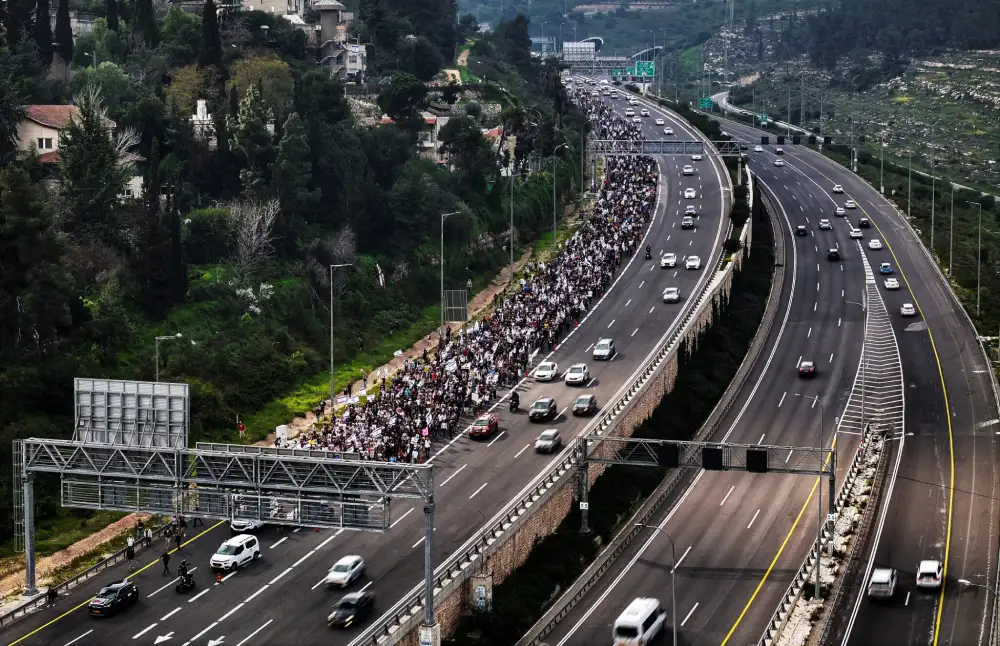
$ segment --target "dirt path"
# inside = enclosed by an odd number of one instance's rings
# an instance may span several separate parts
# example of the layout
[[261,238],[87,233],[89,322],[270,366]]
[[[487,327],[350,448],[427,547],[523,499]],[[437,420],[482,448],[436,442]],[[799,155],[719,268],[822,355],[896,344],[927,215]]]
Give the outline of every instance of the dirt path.
[[446,76],[448,82],[453,82],[458,85],[462,85],[461,75],[459,71],[454,69],[446,69],[442,71]]
[[461,67],[467,67],[468,63],[468,59],[472,49],[464,49],[459,55],[457,59],[457,65]]

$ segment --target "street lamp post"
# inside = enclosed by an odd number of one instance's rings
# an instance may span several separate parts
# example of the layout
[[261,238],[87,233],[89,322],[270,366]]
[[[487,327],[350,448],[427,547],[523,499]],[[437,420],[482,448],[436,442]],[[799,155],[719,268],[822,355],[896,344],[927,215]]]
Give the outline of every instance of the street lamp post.
[[342,264],[329,264],[330,300],[329,306],[330,310],[330,364],[329,368],[330,378],[330,410],[332,418],[335,402],[334,367],[334,309],[333,305],[334,297],[334,285],[333,274],[335,269],[352,266],[351,262]]
[[980,202],[965,202],[970,205],[974,205],[978,207],[978,236],[977,259],[977,277],[976,308],[977,318],[980,314],[981,277],[981,261],[982,233],[982,207]]
[[440,219],[441,229],[441,237],[440,241],[441,245],[440,266],[440,285],[441,331],[443,331],[445,325],[444,272],[444,224],[447,217],[457,214],[461,212],[452,212],[450,213],[442,214]]
[[678,619],[676,611],[675,580],[675,574],[677,562],[674,543],[671,536],[659,526],[640,523],[636,523],[636,526],[652,529],[660,533],[667,538],[670,544],[671,554],[671,596],[673,635],[673,646],[678,646]]
[[967,579],[960,579],[956,582],[960,585],[964,587],[973,587],[982,588],[987,590],[991,592],[996,596],[1000,596],[1000,592],[996,589],[984,584],[975,583]]
[[[816,541],[816,576],[814,594],[814,599],[820,599],[821,583],[821,540],[823,523],[822,522],[823,511],[822,504],[822,483],[817,488],[818,498],[817,517],[818,521]],[[825,406],[820,400],[818,396],[809,396],[799,393],[795,393],[796,396],[804,399],[811,400],[821,408],[821,420],[818,437],[818,448],[823,449],[823,432],[825,424]]]
[[564,143],[555,147],[552,154],[552,172],[553,180],[552,184],[553,208],[553,248],[554,250],[557,242],[557,210],[556,187],[556,168],[557,158],[554,154],[560,149],[568,146],[568,143]]
[[179,332],[174,335],[156,336],[155,339],[155,381],[160,382],[159,357],[159,351],[158,349],[160,341],[173,340],[183,338],[183,334]]

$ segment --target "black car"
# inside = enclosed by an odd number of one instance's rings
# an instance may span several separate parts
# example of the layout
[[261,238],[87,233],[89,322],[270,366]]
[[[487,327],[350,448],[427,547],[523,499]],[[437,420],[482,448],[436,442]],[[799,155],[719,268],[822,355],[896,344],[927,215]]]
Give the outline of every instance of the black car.
[[327,619],[327,627],[340,627],[347,628],[364,620],[374,610],[375,594],[370,592],[354,592],[344,596],[335,604]]
[[861,218],[858,222],[858,227],[863,229],[867,229],[871,227],[869,218]]
[[803,225],[798,225],[795,232],[796,236],[807,236],[808,234],[806,227]]
[[799,366],[798,371],[800,378],[813,378],[816,374],[816,367],[813,361],[802,361]]
[[555,418],[558,414],[556,402],[553,398],[547,397],[543,397],[534,402],[529,412],[529,419],[532,421],[547,421]]
[[116,581],[101,589],[88,605],[89,611],[92,616],[111,616],[120,612],[123,608],[133,605],[138,601],[139,595],[137,586],[128,580]]
[[595,413],[598,409],[596,396],[592,394],[579,396],[574,402],[572,409],[573,415],[589,415]]
[[828,252],[828,260],[833,261],[840,261],[841,257],[839,250],[835,248],[831,248]]

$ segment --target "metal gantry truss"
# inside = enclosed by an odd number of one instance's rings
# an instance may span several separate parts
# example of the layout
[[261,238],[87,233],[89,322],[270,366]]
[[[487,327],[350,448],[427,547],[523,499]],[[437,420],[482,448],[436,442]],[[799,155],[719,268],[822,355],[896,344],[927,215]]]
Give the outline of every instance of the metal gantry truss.
[[590,140],[587,145],[587,153],[591,155],[616,156],[631,156],[682,155],[703,154],[725,156],[739,156],[744,153],[740,150],[740,142],[734,141],[713,141],[711,147],[700,141],[648,140]]
[[74,440],[89,443],[111,444],[121,446],[151,446],[181,448],[187,446],[190,423],[190,400],[188,384],[76,378],[74,382],[75,416]]
[[627,57],[598,57],[588,60],[570,61],[566,61],[571,72],[585,74],[610,73],[611,70],[625,68],[630,59]]

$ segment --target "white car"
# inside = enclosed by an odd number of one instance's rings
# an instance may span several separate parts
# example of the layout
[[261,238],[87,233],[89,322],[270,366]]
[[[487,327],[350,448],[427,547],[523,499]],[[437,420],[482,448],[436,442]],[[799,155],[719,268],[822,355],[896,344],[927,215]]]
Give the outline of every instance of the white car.
[[941,562],[936,560],[923,560],[919,563],[916,575],[916,584],[918,588],[936,589],[941,587],[943,570]]
[[911,303],[904,303],[900,309],[900,314],[904,317],[915,316],[916,312],[914,305]]
[[685,176],[689,176],[694,174],[694,170],[693,166],[689,165],[685,165],[682,170],[682,174]]
[[695,225],[694,218],[690,215],[684,215],[681,220],[681,229],[694,229]]
[[355,555],[350,555],[342,558],[333,565],[329,570],[324,580],[325,585],[329,587],[337,587],[346,588],[363,574],[365,566],[364,561],[361,556]]
[[695,206],[689,203],[685,208],[684,214],[687,216],[693,216],[697,215],[697,210]]
[[684,199],[695,199],[697,196],[696,190],[693,188],[687,188],[684,192]]
[[655,124],[658,126],[663,126],[665,123],[664,119],[660,118],[658,118],[655,120]]
[[860,229],[852,229],[849,234],[851,239],[859,239],[863,237],[862,233]]
[[210,567],[214,570],[232,571],[260,557],[260,545],[257,537],[247,534],[239,534],[222,543],[210,560]]
[[565,378],[565,383],[570,384],[582,384],[589,381],[589,370],[586,364],[582,363],[578,363],[571,366],[567,372]]
[[701,261],[700,257],[696,256],[689,256],[685,261],[685,268],[689,270],[696,270],[700,269],[701,265]]
[[832,187],[832,192],[836,194],[840,194],[844,193],[842,185],[836,184]]
[[256,519],[242,518],[235,518],[230,522],[230,527],[233,533],[237,534],[241,534],[253,532],[264,526],[264,523]]
[[843,217],[846,216],[846,212],[844,208],[838,206],[835,210],[835,215],[839,217]]
[[868,589],[868,597],[874,599],[889,599],[894,596],[897,582],[896,570],[889,568],[875,568],[872,573]]
[[850,209],[855,209],[857,208],[857,204],[854,200],[850,199],[845,201],[845,208]]
[[829,219],[820,219],[818,227],[821,230],[828,230],[832,229],[832,225]]
[[666,135],[670,135],[670,136],[674,135],[674,131],[671,127],[668,127],[664,128],[663,133]]
[[615,345],[613,339],[606,338],[598,341],[593,350],[593,358],[598,361],[605,360],[610,360],[616,353]]
[[872,239],[868,242],[870,250],[880,250],[884,247],[879,239]]
[[696,153],[691,155],[692,162],[693,161],[700,161],[703,159],[703,155],[699,153]]
[[898,290],[900,287],[898,280],[895,278],[888,278],[884,280],[884,285],[887,290]]
[[641,109],[640,113],[642,117],[646,117],[650,116],[649,110],[644,108],[642,109]]
[[776,167],[783,167],[785,162],[781,159],[775,159],[772,164]]
[[538,365],[534,372],[534,377],[536,381],[552,381],[558,374],[558,364],[554,362],[544,361]]
[[636,123],[641,123],[641,119],[639,116],[635,116],[634,118],[633,116],[633,122]]
[[763,152],[763,150],[762,146],[758,145],[757,144],[754,148],[754,152],[761,153],[759,152]]
[[675,253],[669,252],[662,255],[660,262],[660,268],[672,268],[676,266],[677,261],[677,257]]
[[679,302],[680,296],[679,288],[675,287],[666,287],[663,292],[662,298],[664,303],[670,303]]

